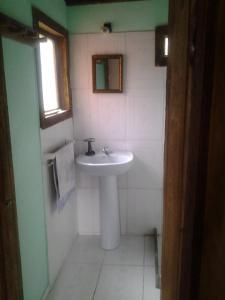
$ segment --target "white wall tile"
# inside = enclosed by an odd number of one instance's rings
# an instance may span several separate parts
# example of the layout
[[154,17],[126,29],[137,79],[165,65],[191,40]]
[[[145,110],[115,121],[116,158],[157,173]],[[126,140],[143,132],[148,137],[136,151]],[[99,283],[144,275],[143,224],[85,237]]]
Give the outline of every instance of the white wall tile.
[[[135,158],[135,162],[131,170],[126,174],[118,176],[118,181],[121,216],[121,232],[124,234],[130,231],[137,234],[144,234],[150,225],[161,226],[161,222],[151,215],[150,205],[155,206],[153,201],[148,202],[143,195],[139,207],[135,206],[135,201],[127,199],[127,193],[131,190],[138,193],[139,189],[152,190],[156,189],[161,190],[163,185],[163,154],[165,115],[166,68],[155,66],[155,33],[151,32],[146,32],[113,33],[109,35],[95,34],[73,35],[71,49],[72,62],[71,66],[74,110],[74,123],[75,137],[78,141],[75,146],[76,154],[85,152],[87,146],[81,141],[85,138],[92,137],[97,138],[93,145],[94,151],[99,151],[107,145],[114,150],[123,149],[133,151]],[[92,58],[93,54],[123,54],[124,58],[124,90],[122,94],[93,94],[92,89]],[[77,170],[77,178],[78,186],[82,191],[79,195],[79,232],[88,234],[99,232],[99,221],[95,225],[95,230],[93,231],[93,220],[99,217],[96,211],[99,205],[98,201],[91,201],[92,196],[90,189],[98,190],[98,179],[81,173]],[[148,214],[152,221],[146,221],[147,217],[142,220],[142,214]],[[127,224],[129,218],[129,227]]]
[[88,35],[88,47],[89,55],[102,54],[124,54],[125,52],[125,34],[123,33],[111,33],[110,35],[104,34],[92,34]]
[[126,36],[127,55],[126,68],[126,73],[127,77],[125,83],[127,89],[133,88],[139,89],[148,88],[151,78],[151,74],[150,70],[154,65],[154,32],[146,32],[144,33],[127,33]]
[[96,98],[96,96],[91,95],[91,107],[92,115],[91,117],[93,121],[92,128],[92,134],[98,139],[125,139],[126,129],[126,97],[123,95],[118,95],[116,96],[113,94],[105,96],[104,93]]
[[83,189],[88,188],[86,189],[91,189],[93,188],[98,189],[99,185],[99,180],[97,176],[91,176],[84,172],[77,170],[77,184],[79,188]]
[[128,93],[127,102],[127,139],[141,139],[146,140],[153,139],[163,139],[164,133],[163,131],[164,127],[164,100],[165,96],[163,91],[159,90],[153,90],[147,91],[143,94],[143,90],[138,94],[138,90],[134,90]]
[[50,285],[53,283],[61,267],[63,262],[69,251],[78,230],[77,227],[77,209],[75,192],[72,194],[69,200],[66,204],[63,210],[59,212],[57,211],[55,194],[53,192],[52,176],[51,176],[49,168],[46,163],[46,158],[45,154],[53,151],[66,143],[64,142],[73,139],[73,122],[71,118],[65,121],[40,131],[41,138],[43,162],[43,179],[45,191],[45,205],[47,232],[48,246],[49,280]]
[[128,233],[133,234],[150,234],[152,230],[155,226],[161,234],[161,220],[162,216],[161,213],[162,191],[158,190],[148,190],[128,189],[128,206],[127,225],[127,229]]
[[[71,88],[78,88],[80,89],[89,88],[91,83],[91,75],[89,66],[88,53],[88,36],[86,35],[72,35],[70,38],[70,68],[71,84]],[[76,49],[75,51],[73,50]]]
[[127,189],[119,189],[118,195],[120,204],[120,218],[121,234],[124,235],[127,233]]
[[78,217],[78,229],[80,234],[89,234],[87,235],[96,234],[100,234],[100,230],[99,209],[99,193],[98,189],[78,189],[77,192],[77,198],[78,212],[79,210]]
[[128,188],[140,188],[147,189],[151,188],[158,189],[162,188],[163,184],[163,146],[162,142],[150,141],[152,142],[130,141],[127,144],[127,148],[134,153],[135,157],[134,160],[134,164],[132,168],[128,172]]
[[90,92],[86,89],[74,89],[76,90],[72,90],[73,98],[73,109],[74,123],[74,127],[75,137],[79,139],[83,139],[89,136],[90,132],[92,129],[91,115],[90,104]]

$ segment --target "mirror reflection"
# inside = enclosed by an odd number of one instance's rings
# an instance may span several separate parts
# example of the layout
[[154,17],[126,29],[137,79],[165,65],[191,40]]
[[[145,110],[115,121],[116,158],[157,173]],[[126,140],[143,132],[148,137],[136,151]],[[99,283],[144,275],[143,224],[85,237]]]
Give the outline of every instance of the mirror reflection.
[[93,92],[98,93],[121,93],[122,91],[122,55],[94,55],[92,59],[93,65]]

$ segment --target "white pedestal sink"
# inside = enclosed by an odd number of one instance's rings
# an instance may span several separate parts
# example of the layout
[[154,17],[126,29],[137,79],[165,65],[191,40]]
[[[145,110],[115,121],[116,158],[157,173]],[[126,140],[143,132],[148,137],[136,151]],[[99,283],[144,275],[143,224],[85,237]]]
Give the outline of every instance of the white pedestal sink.
[[114,151],[107,155],[102,152],[97,153],[93,156],[79,155],[76,160],[77,164],[81,170],[91,175],[95,176],[99,176],[100,180],[100,208],[101,230],[101,243],[103,248],[108,250],[116,248],[120,242],[120,228],[119,205],[118,195],[117,180],[117,175],[123,174],[127,172],[131,166],[133,162],[133,153],[126,151]]

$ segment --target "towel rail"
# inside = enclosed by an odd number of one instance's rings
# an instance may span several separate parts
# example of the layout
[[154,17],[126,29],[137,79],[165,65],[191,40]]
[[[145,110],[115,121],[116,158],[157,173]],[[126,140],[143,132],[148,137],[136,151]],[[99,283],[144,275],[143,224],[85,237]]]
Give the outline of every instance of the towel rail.
[[55,150],[55,152],[52,152],[48,153],[45,154],[45,158],[47,163],[47,167],[48,165],[49,167],[54,165],[56,156],[55,157],[55,153],[57,151],[64,147],[65,146],[71,143],[75,143],[76,142],[75,138],[74,140],[65,140],[65,144]]

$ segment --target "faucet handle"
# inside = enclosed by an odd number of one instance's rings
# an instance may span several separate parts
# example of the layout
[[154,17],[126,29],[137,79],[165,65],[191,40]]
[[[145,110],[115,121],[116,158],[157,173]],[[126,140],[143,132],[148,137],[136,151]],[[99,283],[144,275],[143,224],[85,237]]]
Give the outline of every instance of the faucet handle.
[[88,150],[85,154],[88,156],[90,156],[95,155],[95,151],[93,151],[91,143],[95,141],[95,139],[93,138],[86,138],[88,139],[84,139],[83,141],[88,143]]
[[95,138],[87,138],[82,141],[86,142],[95,142]]

